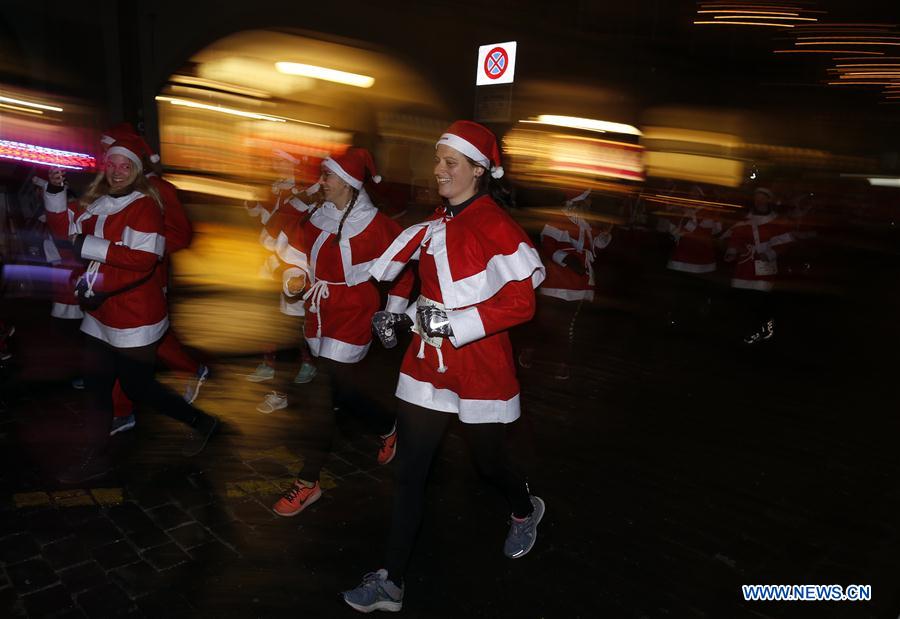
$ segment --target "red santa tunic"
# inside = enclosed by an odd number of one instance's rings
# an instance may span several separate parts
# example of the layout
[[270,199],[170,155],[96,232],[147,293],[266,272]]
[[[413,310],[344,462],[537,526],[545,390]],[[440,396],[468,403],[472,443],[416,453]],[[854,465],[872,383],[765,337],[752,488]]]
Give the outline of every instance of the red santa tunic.
[[673,221],[668,222],[668,231],[675,240],[676,244],[667,266],[671,270],[695,274],[715,272],[717,266],[714,236],[721,234],[722,228],[720,223],[712,219],[699,217],[697,209],[685,209],[677,222]]
[[[594,300],[594,275],[593,266],[597,251],[606,248],[612,240],[611,233],[597,230],[573,209],[563,209],[563,216],[545,225],[541,233],[541,248],[546,268],[546,279],[538,290],[541,294],[569,301],[586,300]],[[570,255],[575,255],[584,264],[585,273],[581,275],[565,265],[565,258]]]
[[[339,242],[334,242],[344,213],[327,201],[306,221],[296,220],[280,233],[277,244],[278,256],[291,266],[283,272],[283,293],[290,295],[287,284],[289,279],[302,275],[306,277],[309,288],[303,296],[307,312],[304,334],[313,355],[345,363],[356,363],[365,357],[372,340],[371,319],[380,306],[380,295],[369,274],[369,269],[376,258],[381,255],[401,231],[398,224],[377,210],[363,189],[344,221]],[[392,292],[389,311],[404,310],[412,285],[412,273],[400,280]]]
[[[152,271],[164,254],[165,243],[163,214],[158,204],[151,198],[137,191],[121,197],[102,196],[79,214],[67,205],[65,191],[57,193],[45,193],[45,207],[50,227],[56,237],[67,238],[69,234],[84,234],[80,258],[91,261],[84,275],[90,290],[100,292],[117,290],[145,277]],[[111,296],[97,309],[85,313],[81,327],[82,331],[115,347],[126,348],[145,346],[154,343],[162,337],[169,325],[165,296],[157,278],[152,277],[141,285],[122,293]]]
[[531,319],[535,309],[535,288],[544,280],[545,270],[538,253],[522,229],[489,196],[481,195],[454,217],[444,208],[438,209],[434,219],[407,228],[374,264],[370,272],[379,280],[392,280],[402,272],[410,259],[418,259],[422,293],[416,304],[409,305],[408,314],[415,320],[416,305],[436,305],[445,309],[453,332],[450,338],[427,338],[416,327],[413,342],[404,357],[396,393],[400,399],[429,409],[457,414],[464,423],[510,423],[520,416],[519,388],[507,329]]
[[776,219],[776,214],[772,213],[768,215],[750,214],[746,220],[736,224],[722,236],[728,239],[727,257],[736,259],[731,286],[737,288],[771,292],[778,275],[777,248],[793,241],[789,226]]

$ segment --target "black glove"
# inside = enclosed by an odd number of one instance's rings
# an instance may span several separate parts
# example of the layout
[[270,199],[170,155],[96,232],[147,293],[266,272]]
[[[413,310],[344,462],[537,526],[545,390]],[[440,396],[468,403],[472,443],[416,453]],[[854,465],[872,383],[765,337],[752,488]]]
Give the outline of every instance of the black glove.
[[566,266],[575,272],[580,275],[584,275],[586,272],[584,261],[579,255],[570,253],[565,257],[564,262]]
[[417,317],[420,328],[430,337],[449,337],[453,335],[449,320],[445,311],[436,307],[423,305],[417,308]]
[[394,313],[385,311],[380,311],[373,314],[372,323],[373,330],[385,348],[392,348],[397,345],[398,337],[398,332],[408,332],[412,326],[412,320],[405,314]]

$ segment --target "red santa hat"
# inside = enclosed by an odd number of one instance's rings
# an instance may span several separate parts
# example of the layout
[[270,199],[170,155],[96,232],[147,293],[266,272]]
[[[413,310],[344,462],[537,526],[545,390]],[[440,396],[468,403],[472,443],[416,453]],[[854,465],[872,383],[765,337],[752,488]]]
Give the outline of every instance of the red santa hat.
[[115,154],[124,156],[133,162],[139,171],[143,171],[143,160],[150,157],[151,151],[146,142],[139,135],[125,135],[115,140],[106,152],[106,158]]
[[437,142],[436,146],[444,144],[458,151],[479,165],[490,171],[492,178],[503,177],[504,171],[501,165],[500,153],[495,135],[487,127],[471,121],[460,120],[455,122],[447,129]]
[[333,172],[348,184],[358,190],[362,188],[367,171],[374,183],[381,183],[382,177],[376,174],[375,164],[369,151],[363,148],[350,148],[343,154],[338,156],[325,159],[322,166]]
[[126,122],[122,122],[104,131],[100,139],[105,148],[108,148],[118,141],[123,138],[136,138],[144,143],[144,149],[147,154],[146,156],[149,161],[156,163],[160,162],[160,157],[136,131],[130,123]]

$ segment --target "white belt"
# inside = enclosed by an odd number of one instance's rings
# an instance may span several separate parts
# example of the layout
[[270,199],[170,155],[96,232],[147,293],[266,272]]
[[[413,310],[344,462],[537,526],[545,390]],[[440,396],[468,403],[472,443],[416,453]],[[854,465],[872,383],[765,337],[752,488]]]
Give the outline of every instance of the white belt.
[[309,311],[318,315],[317,322],[317,339],[322,338],[322,315],[320,310],[322,300],[329,298],[329,285],[347,285],[343,283],[330,282],[323,280],[317,280],[303,296],[304,302],[309,300]]

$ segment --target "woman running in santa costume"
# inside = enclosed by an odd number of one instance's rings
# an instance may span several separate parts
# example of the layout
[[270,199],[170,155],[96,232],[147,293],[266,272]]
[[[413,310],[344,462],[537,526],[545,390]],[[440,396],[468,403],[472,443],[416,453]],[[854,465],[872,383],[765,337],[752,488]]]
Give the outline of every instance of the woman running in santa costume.
[[384,567],[365,576],[359,587],[343,593],[344,600],[357,611],[401,610],[403,594],[403,581],[422,517],[429,466],[451,419],[459,417],[479,470],[505,494],[512,510],[512,522],[502,550],[508,558],[520,558],[532,550],[545,502],[530,493],[524,478],[511,467],[506,448],[505,429],[520,416],[520,395],[508,330],[532,318],[535,308],[535,289],[546,275],[537,251],[523,231],[495,201],[503,193],[496,181],[503,173],[496,138],[489,129],[471,121],[456,121],[436,142],[434,175],[444,204],[430,220],[406,229],[372,267],[371,272],[378,280],[391,280],[403,272],[410,260],[417,260],[422,295],[402,314],[378,312],[372,324],[384,345],[395,345],[397,331],[412,328],[415,335],[404,357],[396,393],[400,401],[398,413],[398,476],[392,523]]
[[[396,447],[396,433],[393,427],[394,418],[354,388],[351,371],[366,355],[372,340],[371,320],[380,305],[380,295],[368,271],[376,258],[382,254],[401,231],[397,223],[376,209],[362,185],[369,178],[380,183],[370,152],[361,148],[350,148],[345,154],[324,160],[320,182],[324,201],[310,207],[306,216],[290,224],[279,234],[276,245],[279,258],[291,266],[283,272],[284,293],[290,297],[302,296],[306,308],[305,339],[320,368],[329,374],[332,398],[326,405],[303,410],[308,439],[317,447],[308,453],[297,480],[273,507],[276,515],[295,516],[321,497],[319,478],[323,463],[330,452],[335,430],[334,403],[365,410],[382,426],[382,443],[377,462],[385,465],[393,459]],[[388,310],[406,309],[413,282],[412,273],[407,273],[394,287],[388,303]],[[299,396],[291,401],[302,401]]]
[[59,477],[65,483],[76,483],[103,476],[110,469],[106,451],[113,408],[112,393],[117,379],[128,398],[135,402],[146,401],[162,412],[189,425],[192,430],[181,453],[191,456],[201,451],[219,424],[217,419],[200,411],[160,385],[154,378],[157,348],[169,325],[166,299],[157,270],[165,252],[165,229],[162,201],[142,173],[142,141],[126,136],[117,141],[106,153],[104,169],[90,186],[82,200],[83,210],[78,213],[66,200],[64,172],[58,169],[51,172],[49,185],[44,195],[48,224],[56,238],[69,239],[75,256],[89,263],[77,287],[81,304],[86,308],[81,328],[85,335],[85,385],[91,400],[84,422],[87,441],[76,462]]

